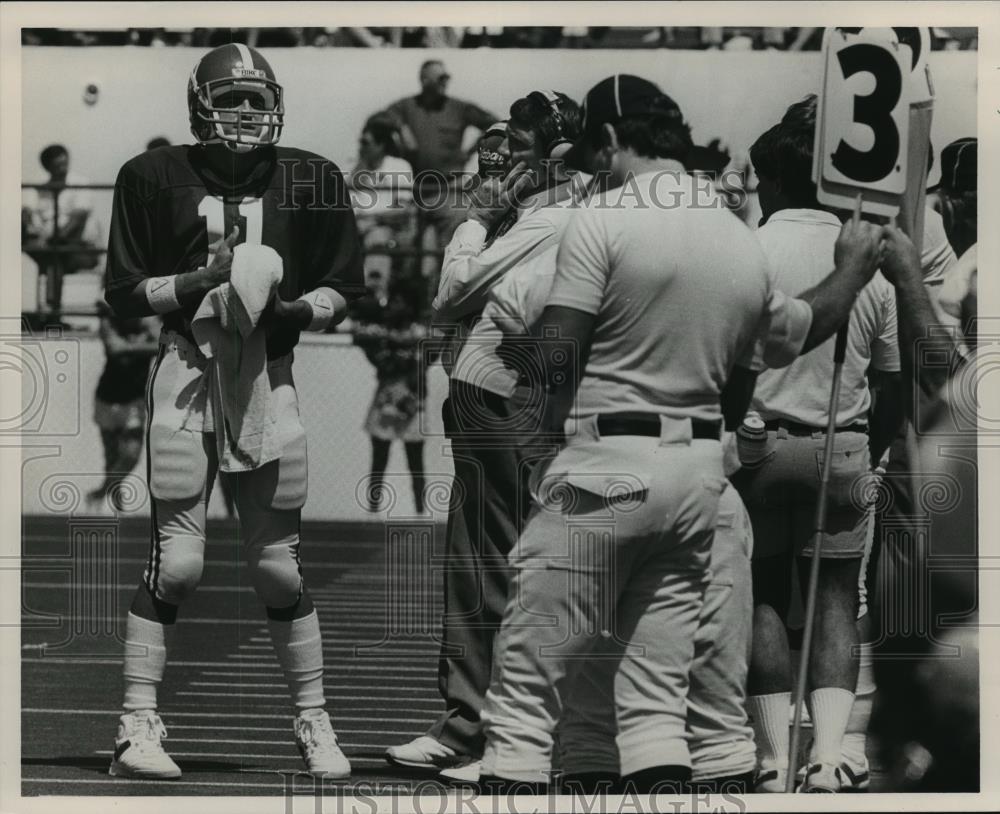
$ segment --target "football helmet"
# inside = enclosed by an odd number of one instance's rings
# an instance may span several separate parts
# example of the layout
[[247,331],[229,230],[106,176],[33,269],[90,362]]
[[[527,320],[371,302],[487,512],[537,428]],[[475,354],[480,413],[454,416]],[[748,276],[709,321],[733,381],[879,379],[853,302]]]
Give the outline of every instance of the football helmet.
[[235,152],[248,152],[258,147],[278,143],[283,126],[283,90],[276,80],[272,68],[259,52],[243,44],[233,43],[217,47],[202,57],[191,73],[188,85],[188,102],[192,134],[202,143],[222,143]]

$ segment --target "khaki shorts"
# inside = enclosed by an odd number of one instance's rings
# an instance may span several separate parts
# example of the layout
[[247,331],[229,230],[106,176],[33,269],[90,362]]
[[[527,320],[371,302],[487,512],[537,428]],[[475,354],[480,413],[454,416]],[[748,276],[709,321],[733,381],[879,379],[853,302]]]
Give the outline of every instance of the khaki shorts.
[[[821,430],[809,436],[795,436],[783,431],[768,431],[767,452],[758,463],[742,468],[731,477],[748,510],[753,528],[754,558],[775,556],[788,551],[804,556],[811,556],[816,511],[824,456],[825,435]],[[865,551],[867,531],[867,504],[870,480],[870,459],[867,434],[854,432],[839,432],[835,436],[827,500],[827,510],[821,556],[825,558],[861,558]]]

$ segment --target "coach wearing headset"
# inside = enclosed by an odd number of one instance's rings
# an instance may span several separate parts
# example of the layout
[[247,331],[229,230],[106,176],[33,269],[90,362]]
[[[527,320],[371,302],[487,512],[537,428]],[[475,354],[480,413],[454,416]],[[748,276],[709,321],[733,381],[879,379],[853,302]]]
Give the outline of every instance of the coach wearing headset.
[[436,326],[452,337],[441,358],[449,376],[449,397],[444,406],[444,428],[451,439],[455,473],[448,519],[445,615],[438,684],[447,709],[426,735],[387,751],[388,761],[410,767],[444,770],[444,779],[476,779],[484,742],[479,718],[492,667],[494,642],[508,594],[507,556],[518,536],[530,499],[527,489],[527,466],[540,449],[520,446],[517,438],[529,435],[538,428],[541,381],[532,383],[524,365],[505,363],[498,353],[504,331],[487,307],[488,292],[512,270],[538,257],[559,243],[581,188],[565,174],[557,157],[579,134],[579,108],[567,95],[551,92],[534,92],[511,105],[506,144],[513,169],[502,179],[486,178],[472,194],[468,219],[459,226],[445,252],[437,297],[433,301]]

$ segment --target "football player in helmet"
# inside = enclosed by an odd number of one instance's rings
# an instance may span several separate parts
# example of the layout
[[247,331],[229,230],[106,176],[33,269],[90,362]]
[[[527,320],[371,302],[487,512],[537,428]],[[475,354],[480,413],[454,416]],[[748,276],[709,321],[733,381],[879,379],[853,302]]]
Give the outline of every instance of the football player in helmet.
[[[266,608],[268,627],[296,709],[293,730],[309,771],[338,779],[351,773],[324,708],[322,649],[317,615],[300,573],[299,520],[306,497],[306,446],[291,369],[292,352],[302,330],[323,331],[345,317],[347,301],[364,293],[360,245],[343,175],[331,161],[309,152],[277,146],[284,123],[283,92],[269,64],[254,48],[228,43],[203,56],[189,78],[188,97],[194,145],[166,147],[136,156],[120,169],[115,188],[105,293],[106,302],[123,318],[159,314],[164,322],[158,352],[147,385],[147,474],[151,497],[151,542],[147,564],[127,618],[124,704],[110,774],[129,777],[176,778],[182,772],[160,745],[165,730],[157,711],[157,692],[165,667],[167,641],[181,603],[196,588],[202,573],[208,499],[218,469],[233,488],[241,523],[241,544],[251,582]],[[227,323],[228,307],[237,296],[244,305],[258,296],[258,327],[238,333]],[[233,341],[243,342],[238,355],[225,353]]]

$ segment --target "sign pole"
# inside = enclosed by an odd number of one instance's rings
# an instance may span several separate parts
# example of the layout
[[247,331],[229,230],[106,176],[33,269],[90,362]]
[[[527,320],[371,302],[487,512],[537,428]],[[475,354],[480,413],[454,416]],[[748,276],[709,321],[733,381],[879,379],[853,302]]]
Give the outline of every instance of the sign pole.
[[[794,713],[785,792],[791,793],[795,792],[795,786],[801,737],[802,712],[808,677],[816,609],[816,600],[822,544],[825,530],[828,488],[831,470],[843,364],[845,359],[847,338],[850,319],[850,315],[837,332],[834,353],[834,364],[819,492],[814,518],[813,543],[807,592],[803,638],[794,697]],[[860,221],[862,202],[862,193],[858,192],[852,218],[856,227]]]

